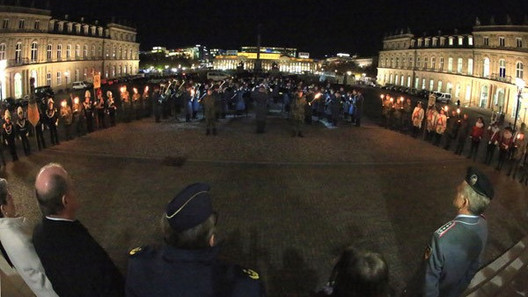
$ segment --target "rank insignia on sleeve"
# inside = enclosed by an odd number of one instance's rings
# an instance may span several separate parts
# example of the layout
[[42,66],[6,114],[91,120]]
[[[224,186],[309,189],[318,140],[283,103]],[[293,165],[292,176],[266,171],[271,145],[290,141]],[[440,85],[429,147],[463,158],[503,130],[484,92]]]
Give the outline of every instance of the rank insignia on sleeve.
[[133,256],[142,251],[142,248],[141,247],[137,247],[133,249],[129,252],[130,257],[131,256]]
[[431,247],[427,246],[424,253],[424,260],[428,260],[430,258],[431,254]]
[[251,279],[258,280],[259,278],[259,274],[256,272],[250,269],[242,269],[244,273],[246,273]]

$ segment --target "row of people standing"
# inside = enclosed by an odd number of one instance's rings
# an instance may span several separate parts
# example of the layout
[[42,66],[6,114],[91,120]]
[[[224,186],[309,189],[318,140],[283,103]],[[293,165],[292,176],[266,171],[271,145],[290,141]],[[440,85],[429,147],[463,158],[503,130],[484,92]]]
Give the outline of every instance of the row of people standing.
[[[447,108],[438,108],[432,103],[425,111],[422,103],[418,102],[412,113],[408,114],[412,127],[411,135],[416,138],[422,131],[424,140],[429,141],[435,145],[440,146],[443,140],[445,150],[450,150],[454,145],[454,154],[462,155],[467,144],[470,143],[466,158],[477,161],[481,148],[485,146],[485,153],[480,153],[483,155],[482,162],[491,166],[498,151],[498,156],[495,162],[495,169],[500,172],[506,165],[507,175],[514,179],[518,176],[521,183],[528,184],[528,160],[527,156],[528,146],[528,141],[526,137],[526,125],[522,123],[519,130],[515,131],[508,125],[501,127],[497,121],[492,122],[487,128],[484,118],[480,116],[471,123],[468,114],[453,110],[448,116]],[[383,104],[385,111],[390,105],[390,99],[386,99]],[[405,129],[404,124],[400,129]],[[391,122],[391,119],[385,122]]]

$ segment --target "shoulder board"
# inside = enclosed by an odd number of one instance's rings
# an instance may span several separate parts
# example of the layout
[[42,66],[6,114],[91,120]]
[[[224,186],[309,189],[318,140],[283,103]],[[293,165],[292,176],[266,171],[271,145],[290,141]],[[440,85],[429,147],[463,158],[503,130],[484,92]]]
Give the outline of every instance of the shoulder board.
[[242,271],[245,275],[254,280],[256,280],[260,279],[259,274],[253,270],[252,269],[242,268]]
[[445,224],[437,230],[436,231],[435,233],[439,236],[437,237],[441,237],[454,226],[456,225],[456,223],[455,221],[451,221]]
[[146,248],[144,247],[137,247],[129,251],[129,256],[133,257],[136,256],[137,256],[144,252]]

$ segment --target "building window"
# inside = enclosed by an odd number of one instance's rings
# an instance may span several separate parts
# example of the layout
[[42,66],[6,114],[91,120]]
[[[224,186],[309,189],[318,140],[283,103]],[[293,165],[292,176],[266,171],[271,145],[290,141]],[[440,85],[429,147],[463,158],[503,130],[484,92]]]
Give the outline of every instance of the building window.
[[449,37],[449,46],[453,46],[454,44],[454,38],[453,37]]
[[38,58],[38,46],[37,42],[32,42],[31,47],[31,62],[36,62]]
[[39,30],[40,28],[40,20],[36,20],[34,23],[34,30]]
[[114,46],[112,50],[112,58],[115,59],[116,57],[116,47]]
[[449,81],[446,86],[446,93],[450,93],[451,95],[452,91],[452,85]]
[[419,68],[421,67],[421,58],[419,57],[417,58],[416,67]]
[[84,81],[87,77],[88,73],[88,69],[86,68],[84,68],[83,75]]
[[81,45],[77,44],[75,46],[75,57],[77,60],[80,56],[80,46]]
[[6,45],[5,43],[1,43],[0,46],[0,60],[5,60],[6,58]]
[[89,46],[85,45],[83,47],[83,57],[86,59],[88,56],[88,47]]
[[439,66],[439,70],[442,71],[443,71],[444,67],[444,57],[440,57]]
[[65,83],[68,84],[70,84],[71,79],[70,78],[70,71],[66,71],[64,74],[65,79]]
[[399,57],[395,58],[396,68],[399,68],[399,58],[397,58]]
[[67,44],[66,53],[66,58],[69,59],[71,58],[71,44]]
[[427,69],[428,67],[428,58],[426,57],[424,57],[424,69]]
[[95,45],[92,45],[91,50],[91,54],[92,58],[96,56],[96,51],[95,53],[96,48]]
[[3,20],[2,29],[8,29],[9,25],[9,19],[5,19]]
[[470,58],[468,60],[468,65],[467,74],[469,75],[473,75],[473,60],[474,59]]
[[437,40],[435,37],[432,41],[432,46],[435,47],[437,46]]
[[49,86],[51,86],[52,81],[52,77],[51,72],[47,72],[46,77],[46,84]]
[[483,39],[483,43],[485,46],[489,46],[489,37],[484,37]]
[[407,78],[407,87],[410,88],[411,86],[411,78],[409,75]]
[[470,100],[471,96],[471,86],[469,85],[467,85],[466,88],[465,100],[468,101]]
[[473,44],[473,36],[468,36],[468,45],[472,46]]
[[25,21],[24,19],[20,19],[19,22],[19,29],[24,29],[25,27]]
[[61,72],[57,72],[56,80],[57,84],[57,86],[60,86],[62,83]]
[[460,96],[461,89],[461,85],[459,84],[456,85],[455,98],[459,98]]
[[523,79],[523,63],[521,62],[517,62],[516,65],[516,78]]
[[[401,75],[400,80],[400,85],[403,86],[404,86],[404,77],[405,79],[404,75]],[[124,74],[126,74],[126,70],[127,68],[125,65],[124,67]]]
[[483,62],[483,77],[489,77],[490,67],[490,62],[489,58],[485,58]]
[[57,60],[61,60],[62,56],[62,44],[58,44],[57,47]]
[[417,89],[418,89],[419,83],[419,77],[416,77],[415,79],[415,83],[414,88]]
[[429,39],[425,39],[425,47],[429,47]]
[[80,79],[80,71],[79,69],[75,69],[75,81],[79,81]]
[[422,80],[422,85],[421,89],[425,89],[426,87],[426,80],[424,77]]
[[409,57],[409,67],[412,68],[413,66],[413,58],[411,57]]
[[462,73],[463,64],[463,60],[462,58],[458,58],[457,63],[457,71],[458,73]]
[[500,59],[499,62],[499,77],[501,78],[505,78],[506,76],[506,61],[504,59]]
[[15,51],[15,59],[16,63],[20,63],[22,58],[22,44],[23,43],[19,42],[16,44]]
[[453,70],[453,59],[454,58],[450,57],[448,59],[448,72],[452,72]]
[[517,48],[521,48],[523,47],[522,42],[522,38],[517,38],[516,41]]
[[[440,79],[438,82],[437,89],[437,91],[440,92],[442,91],[443,83]],[[432,87],[431,90],[433,89]]]
[[[434,80],[432,79],[430,79],[429,84],[429,90],[430,90],[432,91],[434,87]],[[441,84],[441,81],[439,81],[439,84]]]
[[505,38],[503,37],[499,37],[499,46],[501,47],[505,47]]
[[458,38],[458,45],[461,46],[463,45],[463,38],[464,37],[460,36]]
[[52,44],[48,44],[46,50],[46,57],[48,61],[52,59]]
[[435,57],[431,57],[431,69],[434,70],[435,70],[436,66],[436,59]]
[[111,72],[113,78],[114,77],[116,76],[116,67],[114,66],[112,66],[112,74]]

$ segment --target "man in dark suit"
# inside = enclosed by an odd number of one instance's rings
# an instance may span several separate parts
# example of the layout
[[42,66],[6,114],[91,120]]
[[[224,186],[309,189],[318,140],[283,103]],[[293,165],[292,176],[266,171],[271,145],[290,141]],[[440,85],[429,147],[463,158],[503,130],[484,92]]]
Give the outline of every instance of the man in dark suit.
[[76,213],[79,208],[79,203],[70,176],[62,166],[54,163],[50,163],[42,168],[38,174],[35,183],[36,194],[39,205],[44,217],[41,223],[36,226],[33,236],[33,241],[35,249],[52,284],[55,291],[62,297],[103,296],[124,296],[124,281],[122,276],[103,248],[94,240],[87,230],[76,218]]

